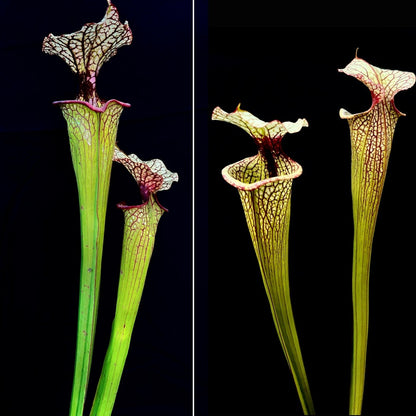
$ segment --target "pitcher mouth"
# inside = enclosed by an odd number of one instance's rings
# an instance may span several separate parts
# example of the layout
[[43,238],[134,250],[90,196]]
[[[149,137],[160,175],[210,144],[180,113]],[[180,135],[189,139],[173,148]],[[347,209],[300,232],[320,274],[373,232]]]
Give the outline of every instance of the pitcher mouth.
[[222,175],[225,181],[236,188],[239,189],[248,191],[257,189],[262,186],[276,182],[281,182],[294,179],[300,176],[303,171],[302,166],[293,160],[288,157],[291,167],[291,172],[287,174],[274,176],[265,178],[254,182],[244,182],[236,175],[236,171],[238,166],[246,166],[253,160],[259,156],[255,155],[241,160],[241,161],[231,164],[227,166],[222,169]]
[[[129,205],[124,202],[121,202],[116,205],[119,209],[123,210],[138,209],[144,208],[145,206],[149,204],[150,198],[149,196],[149,199],[148,199],[140,204],[133,205]],[[160,208],[165,212],[169,212],[168,209],[163,206],[162,206],[157,197],[156,194],[152,194],[152,196],[151,196],[159,207]]]
[[77,104],[81,104],[85,105],[92,110],[98,112],[104,113],[110,103],[114,102],[122,106],[127,108],[131,107],[131,104],[122,102],[116,99],[111,99],[107,101],[100,107],[95,106],[92,104],[86,101],[80,100],[75,100],[77,99],[73,100],[63,100],[55,101],[54,100],[53,105]]

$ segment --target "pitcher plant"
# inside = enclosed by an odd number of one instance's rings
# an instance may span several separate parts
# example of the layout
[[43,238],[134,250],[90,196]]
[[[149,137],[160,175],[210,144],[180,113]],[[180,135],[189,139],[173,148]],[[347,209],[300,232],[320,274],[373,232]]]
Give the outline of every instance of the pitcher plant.
[[70,412],[70,416],[82,416],[83,412],[90,371],[97,316],[106,211],[112,162],[119,120],[122,111],[128,104],[115,100],[102,101],[96,93],[96,79],[103,64],[117,53],[119,47],[131,44],[132,36],[128,23],[120,23],[117,8],[108,0],[108,5],[104,18],[98,23],[86,23],[78,32],[56,36],[50,34],[44,40],[42,49],[45,53],[61,57],[78,77],[80,82],[79,93],[75,100],[57,101],[53,103],[60,107],[67,123],[71,154],[78,188],[81,230],[81,256],[80,289],[75,367]]
[[116,308],[110,340],[90,416],[110,416],[112,412],[129,348],[134,325],[138,311],[150,260],[152,255],[158,223],[162,215],[166,210],[157,200],[156,192],[169,189],[174,181],[178,181],[178,175],[169,171],[160,159],[156,159],[146,162],[141,160],[134,154],[126,155],[116,147],[113,159],[127,168],[138,184],[142,201],[140,205],[117,204],[119,208],[123,210],[125,221],[122,256]]
[[298,132],[309,123],[304,119],[298,119],[296,123],[275,121],[266,123],[238,106],[234,112],[227,113],[217,106],[213,112],[212,119],[223,121],[239,126],[253,137],[258,148],[258,154],[225,167],[222,171],[223,178],[231,185],[238,189],[243,207],[248,227],[254,247],[278,336],[293,377],[304,414],[310,415],[315,413],[311,394],[303,361],[292,310],[289,283],[288,246],[292,181],[302,174],[302,167],[284,153],[281,143],[285,134]]
[[372,102],[370,109],[361,113],[352,114],[344,109],[340,109],[340,117],[347,120],[349,125],[351,142],[351,183],[353,207],[354,229],[352,282],[353,314],[353,355],[351,375],[350,398],[350,415],[361,415],[364,388],[368,337],[369,315],[369,284],[372,244],[381,197],[385,180],[395,127],[400,116],[405,116],[395,106],[394,97],[397,92],[411,88],[415,82],[415,75],[410,72],[381,69],[370,64],[362,59],[355,57],[349,65],[339,71],[354,77],[365,84],[371,92]]

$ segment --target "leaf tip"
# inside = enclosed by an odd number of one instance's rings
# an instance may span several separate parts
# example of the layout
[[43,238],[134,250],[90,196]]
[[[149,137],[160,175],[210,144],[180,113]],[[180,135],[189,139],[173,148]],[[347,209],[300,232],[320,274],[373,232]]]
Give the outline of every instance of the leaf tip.
[[352,114],[348,111],[343,108],[342,107],[339,111],[339,115],[341,119],[346,119],[351,118]]

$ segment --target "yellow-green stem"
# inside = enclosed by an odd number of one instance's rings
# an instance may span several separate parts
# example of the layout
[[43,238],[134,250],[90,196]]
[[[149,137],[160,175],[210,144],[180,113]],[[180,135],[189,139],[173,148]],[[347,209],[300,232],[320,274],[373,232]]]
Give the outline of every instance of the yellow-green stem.
[[[83,412],[90,372],[97,317],[99,288],[100,288],[101,264],[103,245],[103,238],[105,211],[100,213],[101,221],[97,213],[97,205],[103,203],[103,201],[91,201],[93,208],[85,208],[88,203],[81,207],[81,218],[82,238],[81,261],[80,284],[77,335],[75,369],[70,411],[70,416],[82,416]],[[87,202],[84,198],[82,202]]]
[[357,219],[355,227],[353,254],[352,290],[353,308],[353,354],[351,374],[350,399],[350,415],[360,415],[361,412],[364,390],[369,321],[369,283],[372,243],[375,226],[375,219],[371,221],[371,213],[364,214],[364,208],[362,212],[355,210],[355,216]]
[[[273,318],[280,342],[294,380],[304,415],[315,415],[315,410],[302,356],[293,314],[290,295],[288,256],[290,212],[290,200],[292,180],[286,180],[279,183],[270,183],[253,191],[239,190],[247,221],[256,254],[260,267],[264,285],[269,302]],[[275,212],[272,207],[276,208]]]

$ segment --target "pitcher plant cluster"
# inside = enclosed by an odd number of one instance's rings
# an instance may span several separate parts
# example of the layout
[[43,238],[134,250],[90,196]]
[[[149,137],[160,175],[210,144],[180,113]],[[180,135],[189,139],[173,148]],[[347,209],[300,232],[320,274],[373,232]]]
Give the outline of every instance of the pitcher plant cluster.
[[114,160],[126,167],[138,184],[141,203],[137,205],[118,204],[124,215],[124,233],[116,309],[109,344],[90,415],[99,416],[111,415],[126,359],[150,260],[153,250],[156,232],[160,218],[166,210],[159,203],[156,195],[158,191],[169,189],[174,181],[178,181],[178,175],[169,171],[161,160],[142,161],[135,155],[126,155],[116,145],[117,130],[122,111],[131,105],[115,99],[103,100],[97,95],[96,80],[102,65],[115,55],[120,47],[132,44],[132,33],[127,21],[123,24],[119,19],[117,8],[108,0],[108,5],[104,18],[98,23],[87,23],[77,32],[57,36],[50,34],[44,39],[42,49],[45,53],[60,56],[78,77],[80,86],[76,99],[55,102],[60,108],[67,123],[70,148],[78,189],[81,235],[81,261],[78,320],[75,365],[69,416],[83,416],[92,360],[98,308],[106,213],[112,164]]
[[[131,105],[115,99],[103,100],[97,94],[97,77],[103,64],[116,54],[120,47],[130,45],[133,38],[128,22],[120,23],[118,9],[108,0],[108,6],[103,19],[97,23],[87,23],[77,32],[57,36],[50,34],[43,41],[42,52],[62,58],[79,79],[79,90],[75,99],[56,101],[67,123],[70,149],[78,190],[81,238],[81,259],[78,320],[74,374],[69,416],[83,416],[92,362],[97,318],[106,214],[110,180],[113,161],[121,164],[131,173],[139,188],[140,203],[136,205],[117,204],[124,214],[124,232],[116,307],[108,348],[89,416],[110,416],[112,412],[127,356],[160,219],[166,210],[158,201],[157,192],[169,189],[174,181],[178,181],[178,175],[169,171],[160,159],[144,161],[134,154],[126,155],[116,144],[120,115]],[[307,120],[301,117],[295,122],[263,121],[238,106],[234,112],[228,113],[218,107],[213,110],[212,119],[231,123],[241,128],[253,138],[258,150],[257,154],[227,166],[222,171],[223,179],[238,190],[276,330],[296,387],[303,413],[312,416],[315,410],[291,304],[289,273],[289,231],[293,180],[302,175],[302,166],[284,153],[282,145],[284,135],[297,133],[308,126]],[[408,72],[381,69],[356,56],[351,63],[339,71],[364,83],[371,92],[372,106],[362,113],[352,114],[341,108],[340,117],[348,121],[351,143],[351,186],[354,229],[352,275],[353,335],[349,414],[361,415],[364,391],[369,321],[369,285],[372,244],[396,123],[403,114],[395,107],[394,98],[397,92],[411,88],[415,82],[415,74]]]
[[[293,180],[302,174],[302,167],[285,154],[282,148],[282,140],[286,133],[295,133],[309,125],[305,119],[299,119],[296,123],[276,121],[264,122],[248,112],[241,109],[239,104],[234,112],[228,113],[217,107],[213,110],[212,119],[228,122],[245,130],[254,140],[258,149],[258,154],[225,167],[222,171],[223,178],[238,190],[277,332],[284,354],[294,379],[303,413],[307,415],[316,414],[303,360],[292,311],[289,284],[289,261],[288,254],[291,193]],[[415,82],[415,75],[410,72],[381,69],[356,56],[350,64],[338,71],[357,79],[366,85],[371,92],[372,102],[370,109],[361,113],[352,114],[341,108],[340,117],[348,121],[351,141],[351,185],[354,227],[352,278],[353,338],[349,414],[360,415],[363,403],[369,321],[369,285],[371,252],[378,211],[387,170],[395,127],[399,117],[404,115],[395,106],[394,97],[397,92],[411,88]]]

